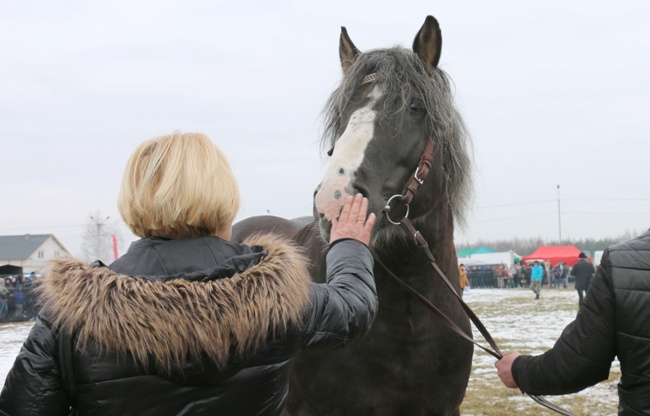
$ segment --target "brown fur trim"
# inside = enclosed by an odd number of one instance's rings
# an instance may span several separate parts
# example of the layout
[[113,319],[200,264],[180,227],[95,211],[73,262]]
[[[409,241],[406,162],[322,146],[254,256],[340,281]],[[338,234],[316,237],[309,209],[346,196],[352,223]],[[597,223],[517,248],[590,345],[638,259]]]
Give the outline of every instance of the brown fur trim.
[[164,370],[183,363],[188,357],[198,361],[204,353],[218,365],[224,365],[233,351],[239,356],[253,351],[270,336],[281,337],[290,326],[299,325],[309,301],[309,278],[306,263],[296,247],[278,237],[266,235],[251,237],[246,244],[266,246],[268,254],[259,264],[230,278],[207,282],[191,282],[180,279],[166,282],[154,282],[117,274],[106,268],[93,268],[78,260],[61,258],[51,261],[39,284],[41,303],[56,327],[77,335],[79,348],[83,348],[90,339],[95,340],[103,351],[128,352],[143,366],[152,358]]

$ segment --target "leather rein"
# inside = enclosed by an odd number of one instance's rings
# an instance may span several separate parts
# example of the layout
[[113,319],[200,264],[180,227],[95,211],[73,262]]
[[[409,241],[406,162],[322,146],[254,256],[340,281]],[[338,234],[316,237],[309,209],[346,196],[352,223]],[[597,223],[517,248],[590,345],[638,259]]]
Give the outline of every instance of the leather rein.
[[[473,339],[471,335],[466,333],[437,307],[416,290],[394,274],[385,266],[377,256],[373,253],[376,262],[387,272],[390,277],[424,306],[454,332],[496,358],[500,360],[503,356],[498,346],[488,331],[477,316],[463,300],[437,263],[431,251],[425,238],[415,228],[408,217],[410,204],[430,171],[434,158],[434,141],[429,137],[425,149],[415,170],[409,178],[401,194],[394,195],[389,198],[381,214],[385,216],[391,224],[400,226],[408,235],[413,237],[416,245],[425,254],[433,268],[451,291],[456,298],[468,317],[492,348],[485,347]],[[566,416],[574,416],[573,414],[549,402],[544,397],[526,393],[533,400],[549,409]],[[402,219],[396,220],[390,217],[391,205],[395,201],[400,201],[404,207]],[[364,77],[362,84],[373,83],[376,79],[376,74],[371,74]]]

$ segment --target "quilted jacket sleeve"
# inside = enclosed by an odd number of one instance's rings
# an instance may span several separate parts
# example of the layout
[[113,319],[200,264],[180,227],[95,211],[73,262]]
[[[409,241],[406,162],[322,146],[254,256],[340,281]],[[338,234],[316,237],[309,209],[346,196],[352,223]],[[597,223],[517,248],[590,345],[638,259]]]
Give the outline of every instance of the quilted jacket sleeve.
[[615,310],[614,296],[608,270],[602,266],[607,264],[607,252],[603,259],[575,321],[566,327],[552,349],[539,356],[520,356],[513,362],[512,371],[514,379],[521,391],[532,394],[551,395],[574,393],[608,378],[611,364],[616,355]]
[[58,345],[47,322],[38,317],[27,339],[24,343],[7,377],[2,391],[0,395],[0,415],[20,416],[61,415],[67,415],[70,404],[61,382],[57,356]]
[[311,284],[311,295],[312,303],[303,341],[303,348],[312,349],[330,349],[342,347],[359,338],[369,331],[371,327],[378,309],[378,302],[373,273],[373,258],[368,248],[363,244],[355,240],[343,240],[332,245],[327,256],[327,284]]

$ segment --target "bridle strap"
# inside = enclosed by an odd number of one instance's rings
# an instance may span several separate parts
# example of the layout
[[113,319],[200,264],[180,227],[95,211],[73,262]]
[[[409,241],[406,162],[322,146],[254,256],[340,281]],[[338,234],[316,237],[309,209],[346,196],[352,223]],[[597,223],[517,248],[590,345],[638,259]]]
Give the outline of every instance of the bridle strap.
[[464,301],[450,282],[438,265],[424,237],[413,226],[409,219],[405,218],[402,222],[402,227],[408,234],[413,236],[417,245],[424,253],[428,259],[431,265],[454,295],[469,318],[474,324],[493,350],[489,349],[477,344],[474,340],[466,336],[470,340],[484,350],[498,359],[502,358],[502,354],[498,346],[478,317]]
[[402,200],[405,205],[409,205],[417,192],[420,185],[422,185],[430,170],[433,163],[434,153],[434,147],[433,140],[429,137],[424,151],[417,166],[416,170],[412,173],[403,190],[402,195]]

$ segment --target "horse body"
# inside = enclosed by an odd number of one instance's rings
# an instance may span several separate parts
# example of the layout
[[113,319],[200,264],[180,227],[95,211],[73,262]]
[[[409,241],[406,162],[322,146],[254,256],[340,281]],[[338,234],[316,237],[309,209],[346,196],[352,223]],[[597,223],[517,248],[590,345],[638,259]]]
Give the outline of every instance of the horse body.
[[[446,76],[437,67],[441,45],[441,36],[437,21],[429,16],[415,39],[413,52],[400,47],[361,53],[342,29],[340,52],[344,75],[341,85],[332,95],[326,109],[328,145],[332,148],[328,169],[314,196],[314,220],[302,228],[294,221],[255,217],[234,226],[233,241],[240,241],[253,230],[260,231],[272,227],[304,247],[311,262],[309,271],[315,281],[324,282],[324,258],[332,219],[337,216],[347,194],[363,193],[369,200],[369,210],[379,214],[392,196],[401,195],[430,139],[434,148],[431,170],[409,205],[408,216],[426,240],[440,268],[459,291],[459,276],[453,239],[454,217],[461,216],[469,183],[467,140],[461,118],[454,108]],[[322,354],[306,353],[297,359],[292,376],[287,411],[291,415],[458,415],[471,369],[473,345],[457,336],[390,278],[387,272],[376,263],[374,271],[379,300],[379,311],[370,333],[347,348]],[[375,258],[434,304],[467,333],[471,334],[469,322],[456,298],[431,266],[412,238],[390,222],[386,215],[379,215],[370,244]],[[389,214],[394,221],[405,214],[405,208],[394,207]]]

